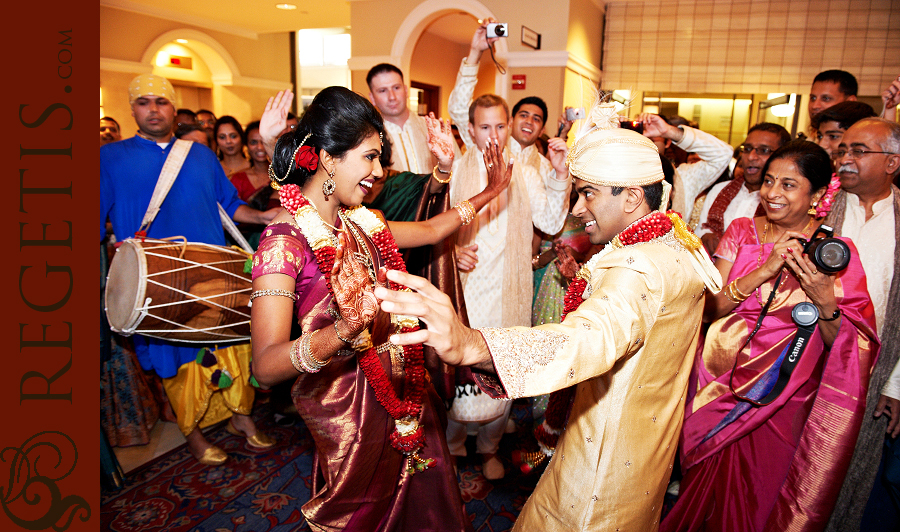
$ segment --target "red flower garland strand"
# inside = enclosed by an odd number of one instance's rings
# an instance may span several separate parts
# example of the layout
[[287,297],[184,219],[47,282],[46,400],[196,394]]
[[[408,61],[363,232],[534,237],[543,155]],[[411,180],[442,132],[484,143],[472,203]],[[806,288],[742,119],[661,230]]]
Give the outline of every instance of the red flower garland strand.
[[[558,443],[559,437],[567,421],[576,386],[571,386],[551,393],[548,399],[544,422],[533,431],[537,440],[547,448],[554,449]],[[618,235],[619,241],[625,246],[648,241],[666,234],[672,229],[673,225],[669,217],[657,210],[633,223]],[[562,315],[563,322],[567,315],[578,308],[584,300],[583,294],[588,285],[587,280],[581,277],[576,277],[569,285],[564,298],[564,309]]]
[[[357,358],[367,381],[372,387],[378,401],[396,421],[408,417],[419,419],[424,393],[425,374],[423,349],[421,343],[404,348],[405,391],[404,398],[400,399],[393,387],[379,359],[376,347],[372,347]],[[370,236],[389,269],[406,272],[406,267],[392,234],[386,228]],[[396,427],[389,437],[393,447],[404,454],[412,455],[425,446],[424,430],[420,426],[410,434],[401,435]],[[294,216],[300,208],[311,204],[296,185],[287,185],[282,187],[279,193],[283,207]],[[336,250],[334,246],[326,245],[314,251],[319,268],[325,278],[329,292],[334,294],[330,278],[334,263]],[[400,333],[407,333],[419,330],[418,326],[402,327]],[[390,288],[394,290],[403,289],[396,282],[389,281]]]

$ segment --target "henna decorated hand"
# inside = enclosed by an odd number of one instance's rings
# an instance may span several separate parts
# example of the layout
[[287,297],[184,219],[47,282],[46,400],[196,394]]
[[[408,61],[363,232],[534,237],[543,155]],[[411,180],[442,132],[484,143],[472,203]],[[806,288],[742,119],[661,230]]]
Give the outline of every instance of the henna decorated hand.
[[347,242],[345,233],[341,232],[338,236],[340,245],[336,248],[334,266],[331,273],[331,281],[336,303],[347,330],[340,333],[346,338],[354,337],[360,333],[373,321],[378,310],[378,302],[374,294],[374,286],[369,278],[367,265],[360,262],[354,255],[346,250]]
[[557,268],[564,277],[570,281],[574,279],[575,276],[580,268],[580,266],[570,252],[569,246],[564,246],[556,250],[557,256],[558,258],[555,260]]
[[498,194],[507,188],[511,180],[514,161],[515,160],[511,158],[508,164],[504,164],[503,157],[503,149],[495,139],[488,141],[483,154],[484,161],[488,176],[488,184],[486,188]]
[[453,147],[455,144],[455,140],[452,131],[450,122],[443,119],[439,119],[435,118],[433,113],[429,113],[429,115],[424,117],[427,125],[427,140],[428,146],[431,152],[438,160],[440,169],[449,171],[451,169],[455,154]]

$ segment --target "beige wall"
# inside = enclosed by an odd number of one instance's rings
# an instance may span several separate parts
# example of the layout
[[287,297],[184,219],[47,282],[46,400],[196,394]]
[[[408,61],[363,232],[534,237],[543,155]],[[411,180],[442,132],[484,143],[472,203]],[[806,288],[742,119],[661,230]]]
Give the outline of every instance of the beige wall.
[[461,60],[468,52],[468,46],[457,43],[429,33],[424,33],[418,41],[412,59],[412,67],[410,72],[405,75],[409,78],[406,82],[415,81],[441,87],[440,96],[440,113],[443,118],[450,119],[447,110],[447,100],[454,84]]
[[[266,101],[278,88],[289,88],[291,84],[289,34],[260,34],[257,39],[246,38],[168,20],[100,6],[100,83],[104,99],[104,113],[117,119],[123,127],[123,137],[132,136],[136,129],[127,100],[127,88],[130,81],[140,72],[154,72],[171,78],[175,85],[181,84],[212,89],[212,110],[219,116],[226,114],[234,115],[243,125],[260,117]],[[193,57],[194,71],[155,66],[141,62],[152,43],[162,35],[173,30],[190,30],[203,33],[208,43],[213,43],[225,50],[236,70],[231,84],[217,83],[213,78],[217,74],[190,44],[184,45],[186,55]],[[177,104],[189,107],[198,99],[185,93],[185,102],[176,93]],[[210,53],[208,46],[203,53]]]
[[[523,96],[540,96],[548,104],[547,134],[555,134],[557,120],[569,92],[580,95],[587,86],[587,93],[596,88],[566,66],[566,54],[575,55],[582,62],[599,69],[603,12],[592,0],[571,0],[550,5],[544,0],[481,0],[476,8],[485,8],[498,20],[509,24],[510,37],[505,40],[513,65],[505,64],[508,75],[505,89],[510,108]],[[382,0],[351,2],[352,56],[388,59],[392,52],[394,40],[407,16],[422,5],[435,7],[434,13],[474,12],[473,2],[466,0],[431,3],[409,0]],[[441,38],[422,34],[413,53],[410,78],[442,87],[443,110],[455,80],[461,59],[468,53],[468,41],[463,46],[448,42]],[[502,92],[503,88],[494,86],[497,70],[488,52],[482,57],[476,96],[488,92]],[[541,34],[541,49],[537,51],[521,43],[522,25]],[[352,71],[352,88],[363,95],[369,93],[365,84],[365,69]],[[526,90],[512,90],[512,75],[526,75]],[[477,23],[473,20],[469,31],[474,32]],[[571,104],[581,106],[580,100]]]

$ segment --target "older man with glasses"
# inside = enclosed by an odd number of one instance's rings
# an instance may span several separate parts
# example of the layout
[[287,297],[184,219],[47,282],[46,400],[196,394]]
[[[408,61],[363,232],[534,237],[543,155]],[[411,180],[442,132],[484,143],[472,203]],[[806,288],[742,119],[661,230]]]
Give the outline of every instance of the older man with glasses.
[[746,138],[739,148],[741,152],[740,164],[744,175],[738,175],[732,180],[715,185],[707,195],[695,233],[700,237],[709,254],[713,255],[725,230],[734,219],[744,217],[753,218],[759,208],[759,192],[763,179],[763,168],[771,153],[790,140],[790,133],[783,127],[777,124],[764,122],[751,127]]
[[[885,516],[896,516],[896,510],[881,505],[892,506],[884,484],[891,484],[887,478],[880,478],[879,465],[886,465],[881,454],[888,458],[897,451],[882,453],[883,448],[900,445],[896,440],[900,433],[900,313],[900,190],[891,183],[900,173],[900,125],[880,118],[865,118],[848,128],[833,155],[842,190],[836,196],[834,206],[825,223],[856,244],[865,273],[869,292],[874,306],[877,331],[882,347],[870,379],[867,401],[867,414],[864,418],[851,463],[827,530],[831,531],[862,530],[897,530],[898,522],[884,522]],[[894,498],[900,486],[895,478],[893,484]]]

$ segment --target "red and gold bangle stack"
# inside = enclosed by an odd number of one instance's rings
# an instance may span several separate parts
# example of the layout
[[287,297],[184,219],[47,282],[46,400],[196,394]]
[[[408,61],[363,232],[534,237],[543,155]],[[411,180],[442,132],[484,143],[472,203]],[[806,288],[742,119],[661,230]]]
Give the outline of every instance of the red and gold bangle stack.
[[458,212],[462,221],[462,225],[467,225],[473,221],[477,214],[475,209],[471,202],[467,200],[463,200],[458,202],[454,207]]
[[744,294],[737,286],[737,282],[739,278],[735,278],[732,282],[727,285],[724,290],[724,293],[727,299],[733,303],[739,304],[748,298],[752,294]]

